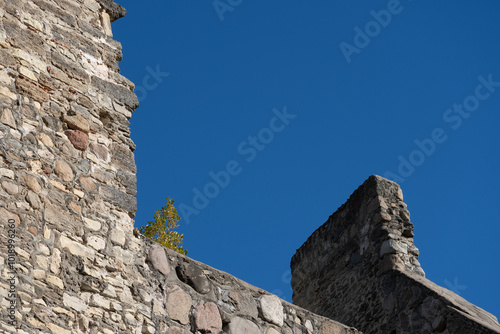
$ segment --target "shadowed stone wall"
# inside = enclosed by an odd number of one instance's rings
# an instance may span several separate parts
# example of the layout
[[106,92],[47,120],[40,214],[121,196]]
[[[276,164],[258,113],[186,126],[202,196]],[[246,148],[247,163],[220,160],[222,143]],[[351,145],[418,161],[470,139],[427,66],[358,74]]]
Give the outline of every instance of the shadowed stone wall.
[[[120,43],[112,39],[111,22],[125,15],[125,10],[111,0],[0,0],[0,333],[104,333],[188,334],[193,333],[333,334],[362,333],[355,329],[302,309],[224,273],[145,240],[133,228],[136,205],[136,169],[133,153],[135,146],[130,137],[129,120],[138,103],[133,84],[118,72],[122,56]],[[388,320],[397,322],[401,328],[433,327],[451,332],[456,324],[475,329],[479,317],[488,326],[494,322],[493,317],[482,310],[455,306],[467,303],[424,280],[417,259],[418,252],[411,242],[412,227],[398,187],[371,177],[365,195],[353,198],[335,218],[341,225],[322,227],[293,259],[297,302],[327,316],[373,330],[389,328]],[[311,253],[318,262],[311,270],[304,261],[312,262]],[[330,275],[338,286],[329,284],[324,275]],[[388,317],[401,309],[401,317]]]
[[133,219],[136,208],[136,169],[133,153],[135,146],[130,138],[129,119],[138,104],[131,82],[119,74],[118,63],[122,57],[120,44],[112,39],[111,22],[125,14],[125,10],[110,0],[0,0],[0,329],[0,333],[105,333],[164,333],[177,334],[200,333],[263,333],[270,334],[325,333],[361,333],[355,330],[297,307],[224,273],[154,244],[133,233]]
[[465,333],[500,333],[500,326],[494,316],[468,302],[459,296],[426,280],[418,259],[419,252],[413,243],[413,226],[400,187],[395,183],[378,176],[370,176],[351,196],[297,251],[291,261],[293,298],[294,303],[316,313],[357,328],[365,333]]

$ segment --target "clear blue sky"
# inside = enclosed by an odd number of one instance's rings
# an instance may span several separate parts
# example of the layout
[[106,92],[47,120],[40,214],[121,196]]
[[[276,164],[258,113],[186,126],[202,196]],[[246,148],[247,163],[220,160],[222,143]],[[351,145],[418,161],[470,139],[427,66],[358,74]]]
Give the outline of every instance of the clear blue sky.
[[[368,1],[218,1],[218,11],[211,1],[117,1],[128,9],[128,15],[113,24],[115,38],[123,44],[122,73],[136,84],[141,104],[132,117],[131,124],[138,170],[138,209],[135,226],[144,225],[171,195],[186,210],[180,224],[190,256],[291,301],[289,266],[291,257],[313,231],[329,217],[370,174],[389,175],[401,183],[415,229],[421,264],[429,279],[456,292],[495,315],[500,316],[499,253],[500,143],[500,26],[498,1]],[[213,197],[193,203],[196,189]],[[214,187],[214,174],[221,186]]]

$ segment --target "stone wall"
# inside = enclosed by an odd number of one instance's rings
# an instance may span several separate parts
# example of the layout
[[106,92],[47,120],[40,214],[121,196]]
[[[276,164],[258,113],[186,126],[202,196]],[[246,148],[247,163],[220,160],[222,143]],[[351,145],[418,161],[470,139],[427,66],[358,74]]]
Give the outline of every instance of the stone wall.
[[395,183],[377,176],[370,176],[351,196],[300,248],[291,260],[293,299],[294,303],[316,313],[357,328],[365,333],[500,333],[500,326],[494,316],[475,306],[450,291],[436,285],[426,279],[418,261],[419,250],[413,244],[413,226],[400,187]]
[[133,219],[136,208],[136,169],[129,129],[129,118],[138,104],[131,82],[119,74],[118,63],[122,57],[120,44],[112,39],[111,22],[125,14],[125,10],[110,0],[0,0],[0,311],[0,332],[5,333],[218,333],[223,330],[228,333],[360,333],[355,330],[313,314],[221,272],[145,240],[133,230]]
[[[120,43],[112,39],[111,22],[125,15],[125,10],[111,0],[0,0],[0,333],[151,333],[187,334],[191,333],[340,334],[361,332],[291,304],[222,272],[166,249],[141,237],[133,227],[136,204],[136,169],[133,153],[135,146],[130,137],[129,120],[138,103],[133,84],[118,72],[122,56]],[[390,332],[392,321],[398,330],[417,332],[432,327],[438,332],[452,332],[457,327],[470,329],[469,333],[481,333],[479,329],[497,325],[494,317],[425,280],[417,259],[418,253],[412,242],[412,226],[399,187],[373,176],[332,219],[315,233],[293,259],[295,296],[298,303],[314,311],[373,332]]]

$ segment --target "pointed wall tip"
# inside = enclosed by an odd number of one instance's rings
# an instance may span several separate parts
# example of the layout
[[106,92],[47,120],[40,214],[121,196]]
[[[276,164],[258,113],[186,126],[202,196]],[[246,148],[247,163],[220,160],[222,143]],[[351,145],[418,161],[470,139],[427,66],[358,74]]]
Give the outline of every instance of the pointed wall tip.
[[[326,223],[319,227],[297,251],[291,260],[293,303],[311,311],[357,328],[366,333],[415,333],[428,332],[431,325],[437,328],[448,329],[450,333],[491,333],[487,329],[500,328],[496,319],[490,319],[488,313],[455,296],[427,280],[418,260],[419,252],[413,243],[413,227],[399,184],[377,175],[371,175],[329,219]],[[456,310],[465,310],[471,317]],[[436,320],[435,313],[443,315]]]
[[367,198],[378,197],[389,199],[396,199],[403,202],[403,193],[400,186],[395,182],[375,174],[368,177],[352,194],[346,204],[350,202],[355,202],[362,201]]
[[103,8],[108,14],[110,16],[111,22],[113,22],[118,19],[125,16],[127,12],[125,8],[118,4],[113,0],[97,0],[97,1]]
[[375,179],[381,182],[386,182],[397,183],[393,181],[381,176],[376,174],[372,174],[369,178],[369,179],[372,178],[370,179]]
[[403,201],[403,193],[400,185],[396,182],[381,176],[374,174],[367,179],[370,180],[374,180],[378,183],[388,186],[396,187],[398,189],[397,190],[394,195],[400,200]]
[[399,186],[397,187],[401,186],[396,182],[386,178],[379,175],[373,174],[367,179],[370,180],[374,180],[378,182],[385,183],[393,184]]

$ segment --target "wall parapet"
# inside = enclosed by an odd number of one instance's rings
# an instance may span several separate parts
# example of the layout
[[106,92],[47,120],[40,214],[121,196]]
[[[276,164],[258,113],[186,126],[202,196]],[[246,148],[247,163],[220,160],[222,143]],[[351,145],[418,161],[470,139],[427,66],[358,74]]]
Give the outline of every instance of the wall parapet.
[[138,105],[133,83],[120,75],[118,64],[122,57],[120,43],[112,39],[111,22],[125,15],[126,11],[112,0],[11,0],[3,1],[0,12],[0,333],[101,333],[105,334],[124,333],[246,333],[360,333],[355,330],[295,306],[233,277],[162,247],[134,232],[132,219],[136,210],[136,167],[133,153],[135,146],[130,138],[129,119]]
[[418,260],[419,251],[413,243],[413,227],[400,187],[395,183],[374,174],[365,181],[335,213],[322,226],[318,228],[298,250],[291,260],[293,299],[294,303],[319,314],[357,328],[365,333],[500,333],[500,326],[496,317],[466,301],[457,295],[427,280]]
[[127,12],[125,8],[118,4],[113,0],[97,0],[97,1],[110,17],[110,21],[113,22],[116,20],[125,16]]
[[[130,137],[129,120],[138,105],[133,83],[120,74],[121,44],[112,39],[111,22],[125,15],[125,9],[111,0],[3,0],[0,11],[0,333],[90,333],[183,334],[198,333],[259,334],[361,334],[355,327],[386,330],[392,320],[403,328],[432,328],[439,332],[444,325],[450,331],[456,323],[475,330],[480,318],[485,327],[496,325],[494,317],[439,289],[424,279],[412,240],[413,229],[398,186],[376,177],[369,178],[365,192],[359,192],[312,237],[292,260],[294,295],[299,304],[328,318],[292,304],[227,274],[167,249],[139,235],[133,226],[137,203],[136,167],[133,153],[135,146]],[[401,309],[409,294],[417,292],[414,299],[417,306],[404,309],[405,318],[389,317]],[[409,311],[431,314],[435,318],[430,326],[425,320],[418,327]],[[328,275],[333,274],[338,285],[328,285]],[[339,319],[358,325],[350,327],[331,319]],[[444,320],[436,316],[434,309],[443,310]],[[411,315],[411,327],[404,324]],[[307,268],[316,263],[312,271]]]

